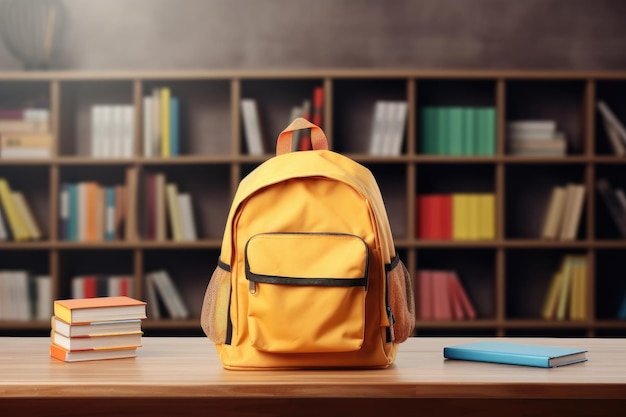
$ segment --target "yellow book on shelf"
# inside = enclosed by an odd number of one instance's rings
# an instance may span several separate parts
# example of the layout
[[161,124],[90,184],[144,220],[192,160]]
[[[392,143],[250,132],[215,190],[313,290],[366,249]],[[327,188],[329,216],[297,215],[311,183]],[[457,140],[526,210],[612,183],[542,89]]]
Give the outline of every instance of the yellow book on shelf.
[[36,221],[32,211],[25,198],[22,192],[18,191],[13,191],[12,196],[21,218],[28,231],[29,237],[35,240],[40,240],[42,236],[41,231]]
[[563,282],[563,272],[560,268],[553,276],[550,282],[548,290],[545,296],[541,314],[544,319],[549,320],[556,318],[556,312],[560,293]]
[[30,235],[27,227],[21,216],[18,208],[13,198],[12,191],[8,182],[5,178],[0,178],[0,200],[2,204],[3,213],[5,214],[15,241],[24,241],[29,239]]
[[170,104],[171,92],[168,87],[164,87],[160,89],[160,103],[161,111],[160,115],[161,127],[161,157],[170,157]]
[[570,300],[570,294],[572,286],[573,266],[573,256],[566,256],[563,267],[563,275],[562,279],[563,281],[560,289],[559,300],[556,316],[557,320],[564,320],[566,317],[568,304]]
[[468,194],[460,193],[454,193],[452,196],[452,209],[453,225],[452,230],[453,240],[466,240],[470,238],[469,220],[469,213]]
[[485,240],[491,240],[495,239],[495,204],[496,206],[495,198],[495,194],[491,193],[478,194],[480,216],[479,221],[479,238]]
[[480,198],[479,194],[468,194],[466,198],[468,210],[467,217],[466,216],[467,223],[467,227],[468,239],[475,240],[480,239],[480,220],[481,216],[480,203]]

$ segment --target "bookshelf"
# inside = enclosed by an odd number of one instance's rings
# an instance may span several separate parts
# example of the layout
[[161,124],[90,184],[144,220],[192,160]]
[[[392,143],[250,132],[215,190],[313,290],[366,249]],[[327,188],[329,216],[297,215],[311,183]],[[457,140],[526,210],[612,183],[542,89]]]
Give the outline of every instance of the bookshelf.
[[[166,268],[181,291],[193,318],[185,320],[147,320],[143,326],[147,335],[200,334],[199,316],[204,292],[219,254],[223,230],[232,198],[242,177],[272,155],[248,156],[241,121],[240,98],[256,98],[264,126],[272,143],[288,122],[291,106],[309,96],[316,85],[325,87],[324,126],[331,148],[347,155],[370,168],[380,184],[397,247],[408,269],[456,269],[477,310],[478,319],[459,321],[417,320],[416,335],[590,336],[626,336],[626,322],[614,319],[626,286],[623,258],[626,248],[594,186],[597,178],[607,177],[616,185],[624,187],[625,158],[614,156],[594,104],[599,99],[605,100],[619,117],[626,121],[626,72],[594,72],[491,70],[325,70],[244,70],[141,72],[0,72],[0,107],[9,107],[34,97],[46,97],[50,103],[52,131],[57,138],[51,159],[0,159],[0,176],[25,193],[45,238],[35,242],[0,242],[0,269],[22,269],[52,276],[52,298],[69,298],[71,277],[83,274],[125,274],[133,276],[135,296],[145,298],[145,272]],[[70,242],[60,239],[59,204],[61,183],[92,180],[107,184],[126,183],[129,174],[139,181],[150,172],[161,172],[192,194],[199,240],[187,242],[145,240],[140,185],[133,190],[138,199],[127,208],[128,235],[122,240],[110,242]],[[495,240],[425,240],[417,238],[416,198],[423,193],[486,192],[495,194]],[[422,152],[421,109],[427,106],[494,106],[496,117],[496,140],[494,156],[460,156],[430,155]],[[585,320],[543,320],[540,313],[543,296],[563,254],[586,254],[588,279],[585,290],[589,314]],[[180,100],[180,157],[142,157],[142,98],[160,86],[168,86]],[[90,107],[95,104],[132,104],[135,118],[132,158],[91,158],[87,146],[90,140]],[[565,157],[522,157],[508,154],[504,123],[508,120],[548,118],[556,120],[567,136],[568,151]],[[572,241],[547,241],[539,238],[543,214],[552,186],[570,181],[585,184],[587,191],[577,238]],[[401,154],[397,156],[375,156],[367,153],[375,100],[406,100],[409,108]],[[47,334],[49,322],[1,320],[0,334]]]

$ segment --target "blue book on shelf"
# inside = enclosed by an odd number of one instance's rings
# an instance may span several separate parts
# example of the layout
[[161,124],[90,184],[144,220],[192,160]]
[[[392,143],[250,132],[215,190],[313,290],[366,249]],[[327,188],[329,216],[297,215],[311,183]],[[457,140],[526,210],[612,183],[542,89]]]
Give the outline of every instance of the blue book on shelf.
[[179,156],[179,101],[177,97],[172,96],[170,99],[170,156]]
[[626,320],[626,293],[625,293],[621,301],[621,302],[618,313],[618,319],[622,320]]
[[459,360],[485,362],[506,364],[528,366],[548,368],[567,365],[587,360],[586,355],[587,350],[583,349],[515,343],[490,341],[476,342],[452,346],[444,347],[443,353],[445,358]]

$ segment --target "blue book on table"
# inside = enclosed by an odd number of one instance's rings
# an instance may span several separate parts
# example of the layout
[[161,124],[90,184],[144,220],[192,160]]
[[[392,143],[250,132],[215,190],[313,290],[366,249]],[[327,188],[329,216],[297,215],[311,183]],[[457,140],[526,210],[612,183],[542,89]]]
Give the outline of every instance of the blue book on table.
[[560,366],[586,361],[586,354],[587,350],[583,349],[536,345],[504,342],[486,341],[482,341],[452,346],[444,347],[443,353],[445,358],[461,360],[497,363],[548,368]]

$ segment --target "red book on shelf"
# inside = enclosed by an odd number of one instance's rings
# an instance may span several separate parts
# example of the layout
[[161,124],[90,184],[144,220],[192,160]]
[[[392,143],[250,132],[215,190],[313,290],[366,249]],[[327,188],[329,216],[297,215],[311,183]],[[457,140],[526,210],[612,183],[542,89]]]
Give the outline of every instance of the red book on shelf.
[[462,303],[460,294],[461,288],[459,287],[459,283],[456,279],[456,276],[454,272],[446,272],[447,280],[447,285],[450,302],[452,313],[452,317],[456,320],[461,320],[465,318],[465,315]]
[[451,284],[454,288],[454,296],[457,300],[457,302],[462,309],[464,318],[475,319],[476,317],[476,313],[474,307],[469,298],[456,272],[452,272],[450,275]]
[[437,215],[436,224],[438,225],[438,229],[436,235],[438,239],[447,240],[452,240],[452,194],[441,194],[437,196]]
[[433,271],[432,285],[434,309],[434,319],[439,320],[451,320],[453,316],[452,313],[452,308],[450,300],[448,281],[449,280],[447,272],[443,271]]
[[437,202],[436,195],[422,195],[418,197],[418,202],[417,225],[418,226],[417,235],[420,239],[436,239],[437,231],[437,227],[436,223],[438,214],[436,213],[437,207]]
[[312,118],[311,122],[323,129],[322,122],[323,124],[323,115],[324,95],[324,91],[322,86],[314,87],[312,106]]
[[431,272],[426,270],[418,271],[418,275],[419,305],[419,315],[420,319],[427,320],[432,319],[433,317],[432,279]]

